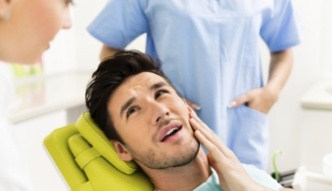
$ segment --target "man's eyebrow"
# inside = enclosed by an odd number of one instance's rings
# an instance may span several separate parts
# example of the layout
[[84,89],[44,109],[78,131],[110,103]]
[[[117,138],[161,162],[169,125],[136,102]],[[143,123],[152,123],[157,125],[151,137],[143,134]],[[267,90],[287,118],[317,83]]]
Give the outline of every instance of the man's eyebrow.
[[153,84],[150,88],[150,90],[155,90],[159,88],[168,85],[164,82],[158,82],[160,83]]
[[[135,98],[136,97],[133,97],[131,98],[127,101],[125,103],[121,108],[120,113],[120,117],[122,117],[124,111],[134,102]],[[161,82],[153,84],[150,88],[150,90],[155,90],[159,88],[168,85],[164,82]]]
[[121,108],[120,113],[120,117],[122,117],[124,111],[134,102],[135,98],[136,97],[133,97],[131,98],[126,102],[125,103]]

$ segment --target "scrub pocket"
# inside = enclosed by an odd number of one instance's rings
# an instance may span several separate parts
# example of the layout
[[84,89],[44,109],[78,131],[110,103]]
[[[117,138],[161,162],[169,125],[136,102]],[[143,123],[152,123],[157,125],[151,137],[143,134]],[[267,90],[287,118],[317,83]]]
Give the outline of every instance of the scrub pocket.
[[236,108],[233,108],[233,121],[231,133],[232,133],[231,138],[231,148],[242,163],[252,164],[260,168],[266,168],[269,150],[269,133],[267,115],[256,110],[250,108],[244,105],[242,105]]
[[264,113],[252,108],[247,106],[248,105],[243,105],[239,107],[239,111],[241,115],[245,116],[249,116],[248,117],[243,119],[247,119],[251,121],[253,120],[257,122],[259,124],[265,125],[267,121],[267,114]]

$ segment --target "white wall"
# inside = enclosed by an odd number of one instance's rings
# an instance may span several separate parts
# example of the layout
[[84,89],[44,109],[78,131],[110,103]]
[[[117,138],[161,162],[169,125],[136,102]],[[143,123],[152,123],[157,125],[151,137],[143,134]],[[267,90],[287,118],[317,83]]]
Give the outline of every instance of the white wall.
[[[294,49],[295,57],[294,68],[292,74],[281,95],[279,100],[270,113],[271,143],[271,152],[280,149],[285,153],[277,159],[277,163],[281,171],[295,168],[302,164],[306,165],[311,169],[318,172],[320,168],[320,159],[323,154],[328,151],[332,152],[332,144],[330,140],[332,136],[332,111],[324,111],[306,110],[300,107],[300,99],[310,88],[316,82],[322,78],[323,69],[322,60],[324,56],[328,58],[329,53],[321,48],[325,46],[322,31],[322,27],[326,27],[331,31],[332,26],[326,26],[327,21],[331,22],[332,18],[321,19],[322,14],[323,4],[326,0],[294,0],[304,27],[303,39],[303,43]],[[33,119],[24,123],[16,124],[16,133],[21,144],[28,156],[28,160],[33,176],[33,181],[37,186],[36,191],[53,191],[66,190],[63,182],[55,170],[42,147],[42,140],[52,129],[66,124],[65,116],[61,111],[38,119]],[[77,1],[73,10],[75,17],[74,22],[75,38],[77,42],[75,50],[77,57],[77,64],[74,68],[81,69],[95,69],[98,63],[98,56],[100,45],[95,39],[91,38],[85,30],[87,25],[102,7],[106,0],[100,0],[96,1]],[[129,47],[144,50],[144,36],[134,43]],[[263,59],[266,62],[268,58],[266,50],[262,50],[266,53]],[[332,55],[332,48],[328,50]],[[267,64],[263,66],[267,69]],[[325,55],[321,55],[324,51]]]
[[[277,163],[281,171],[295,168],[300,165],[306,165],[309,170],[321,172],[321,159],[322,155],[328,152],[332,152],[331,132],[332,126],[332,111],[309,110],[301,108],[300,103],[301,98],[313,85],[324,77],[324,66],[323,53],[329,51],[328,55],[332,54],[331,42],[329,49],[322,49],[326,44],[326,39],[323,39],[323,29],[331,31],[332,25],[332,17],[321,18],[324,14],[323,10],[326,8],[327,4],[332,5],[328,1],[320,0],[314,1],[304,0],[293,0],[296,6],[303,24],[303,40],[302,44],[294,49],[295,59],[293,71],[290,78],[283,91],[279,100],[270,113],[271,141],[271,152],[279,149],[283,150],[284,154],[278,158]],[[328,38],[332,38],[331,32]]]
[[100,0],[96,1],[76,1],[73,10],[73,30],[75,31],[76,49],[76,67],[79,69],[90,69],[95,70],[99,62],[99,51],[101,47],[101,43],[96,40],[90,36],[86,29],[88,25],[102,9],[107,0]]
[[[79,1],[75,2],[75,6],[73,9],[73,17],[74,15],[73,24],[74,22],[73,28],[75,32],[76,46],[76,68],[86,70],[95,70],[99,62],[99,52],[101,47],[101,43],[95,39],[88,33],[86,29],[89,24],[98,13],[103,7],[107,0],[100,0],[96,1]],[[145,37],[146,36],[142,35],[130,44],[127,48],[132,48],[137,49],[141,51],[145,51]]]
[[14,125],[14,132],[17,136],[17,140],[18,144],[22,150],[23,154],[23,159],[27,161],[28,167],[30,171],[31,179],[33,185],[36,191],[64,191],[68,190],[65,182],[60,175],[55,165],[49,156],[46,150],[43,145],[43,139],[54,129],[66,125],[66,113],[62,111],[57,112],[45,115],[39,118],[36,118],[20,123]]

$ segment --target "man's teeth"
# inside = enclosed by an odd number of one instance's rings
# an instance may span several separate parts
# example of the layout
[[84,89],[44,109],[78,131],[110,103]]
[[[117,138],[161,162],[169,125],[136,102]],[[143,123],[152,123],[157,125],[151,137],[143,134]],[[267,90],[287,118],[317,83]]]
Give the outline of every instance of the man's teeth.
[[173,134],[173,132],[178,130],[178,128],[173,128],[169,130],[166,134],[166,136],[170,135],[172,132]]

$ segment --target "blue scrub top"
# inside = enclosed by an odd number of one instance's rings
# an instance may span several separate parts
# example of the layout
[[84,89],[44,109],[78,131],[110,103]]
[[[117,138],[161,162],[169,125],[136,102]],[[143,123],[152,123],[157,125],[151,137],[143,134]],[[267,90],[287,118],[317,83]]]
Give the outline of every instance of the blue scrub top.
[[294,12],[292,3],[288,0],[154,0],[110,0],[104,9],[90,25],[88,29],[91,35],[110,47],[124,49],[133,39],[146,32],[147,38],[146,53],[155,58],[161,60],[163,70],[183,97],[201,106],[201,110],[197,112],[200,117],[235,153],[241,162],[254,165],[265,170],[269,151],[269,132],[266,115],[243,105],[236,108],[226,108],[232,100],[250,90],[264,86],[259,50],[259,41],[261,37],[272,52],[283,50],[296,45],[300,42],[299,29]]

